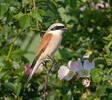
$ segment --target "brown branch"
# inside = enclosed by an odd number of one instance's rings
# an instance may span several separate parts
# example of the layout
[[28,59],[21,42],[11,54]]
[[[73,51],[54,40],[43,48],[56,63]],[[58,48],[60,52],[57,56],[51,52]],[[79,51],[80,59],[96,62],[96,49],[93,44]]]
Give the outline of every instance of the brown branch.
[[[42,27],[40,23],[38,23],[38,25],[40,32],[40,40],[41,40],[43,36],[42,33],[41,29]],[[35,11],[36,7],[35,0],[33,0],[33,8]]]
[[52,69],[56,62],[55,60],[52,60],[52,64],[50,68],[48,70],[47,68],[47,64],[45,62],[45,65],[44,65],[46,69],[45,84],[44,85],[44,100],[46,100],[47,92],[47,85],[49,73],[50,73]]
[[35,0],[33,0],[33,5],[34,11],[36,9]]
[[45,81],[44,88],[44,100],[46,100],[47,92],[47,87],[48,77],[49,73],[47,69],[46,71]]
[[43,35],[42,34],[42,30],[41,32],[42,27],[40,23],[38,23],[38,25],[40,32],[40,40],[42,40]]

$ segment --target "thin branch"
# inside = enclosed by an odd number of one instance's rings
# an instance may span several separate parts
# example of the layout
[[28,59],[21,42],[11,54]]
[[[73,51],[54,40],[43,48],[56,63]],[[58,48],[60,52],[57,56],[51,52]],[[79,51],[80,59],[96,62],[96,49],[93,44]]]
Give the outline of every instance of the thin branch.
[[15,42],[18,36],[16,36],[12,41],[11,45],[10,46],[6,60],[7,61],[10,59],[11,53]]
[[33,9],[35,10],[36,9],[35,0],[33,0]]
[[[47,90],[47,88],[48,76],[51,71],[51,70],[55,63],[53,62],[50,69],[47,69],[47,65],[46,61],[44,65],[46,69],[46,72],[45,82],[44,91],[44,100],[46,100]],[[42,36],[43,37],[41,29],[42,27],[40,23],[38,23],[38,25],[40,32],[40,40],[42,40]],[[33,5],[34,11],[36,9],[35,0],[33,0]]]
[[49,72],[46,70],[45,82],[44,89],[44,100],[46,100],[47,92],[47,85]]
[[[38,25],[40,32],[40,40],[41,40],[43,35],[42,34],[41,28],[42,28],[41,24],[39,22]],[[33,0],[33,8],[35,11],[36,7],[35,0]]]
[[41,31],[42,27],[40,23],[38,23],[38,25],[40,32],[40,39],[41,41],[43,36],[42,33],[42,29]]
[[50,68],[48,70],[47,68],[47,64],[45,62],[46,74],[45,79],[44,92],[44,100],[46,100],[47,92],[47,85],[49,73],[50,73],[52,69],[56,62],[55,60],[52,60],[52,64]]

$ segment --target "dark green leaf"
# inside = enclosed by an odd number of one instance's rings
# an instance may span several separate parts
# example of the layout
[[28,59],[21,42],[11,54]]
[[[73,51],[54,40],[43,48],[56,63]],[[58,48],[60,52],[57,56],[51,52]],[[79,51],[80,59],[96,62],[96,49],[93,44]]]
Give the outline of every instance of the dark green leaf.
[[104,86],[100,86],[97,91],[96,94],[98,97],[104,96],[106,93],[106,88],[108,87]]
[[47,97],[47,100],[57,100],[57,95],[58,95],[57,91],[53,91],[49,93]]

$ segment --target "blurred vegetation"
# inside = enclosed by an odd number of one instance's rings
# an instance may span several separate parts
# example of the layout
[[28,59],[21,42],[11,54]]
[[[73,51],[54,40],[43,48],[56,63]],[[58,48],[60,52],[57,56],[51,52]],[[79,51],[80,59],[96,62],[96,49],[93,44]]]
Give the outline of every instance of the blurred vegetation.
[[[24,64],[31,64],[37,49],[40,39],[39,35],[40,31],[38,24],[40,23],[42,27],[42,33],[44,34],[48,27],[52,24],[56,22],[60,22],[65,24],[68,29],[63,35],[63,39],[62,44],[57,52],[53,56],[58,62],[54,67],[52,71],[49,76],[48,85],[48,93],[47,100],[112,100],[112,1],[110,0],[50,0],[36,0],[36,8],[34,11],[33,0],[0,0],[0,100],[42,100],[43,96],[43,88],[42,83],[44,82],[45,72],[44,70],[41,74],[35,74],[29,84],[28,88],[24,93],[24,86],[27,80],[28,76],[23,73],[25,69]],[[60,65],[65,64],[70,60],[75,61],[79,58],[81,58],[83,62],[85,53],[89,55],[88,50],[91,54],[88,59],[95,62],[95,66],[96,68],[92,70],[91,77],[90,76],[91,84],[88,88],[83,87],[80,80],[78,82],[75,78],[68,82],[66,81],[60,81],[57,77],[57,73]],[[98,6],[98,4],[102,5],[104,6]]]

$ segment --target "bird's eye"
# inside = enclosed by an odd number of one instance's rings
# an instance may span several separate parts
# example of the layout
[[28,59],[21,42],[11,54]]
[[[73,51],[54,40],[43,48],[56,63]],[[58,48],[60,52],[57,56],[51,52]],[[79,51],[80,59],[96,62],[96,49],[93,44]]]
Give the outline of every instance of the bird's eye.
[[55,27],[50,30],[58,30],[64,28],[64,26],[55,26]]

